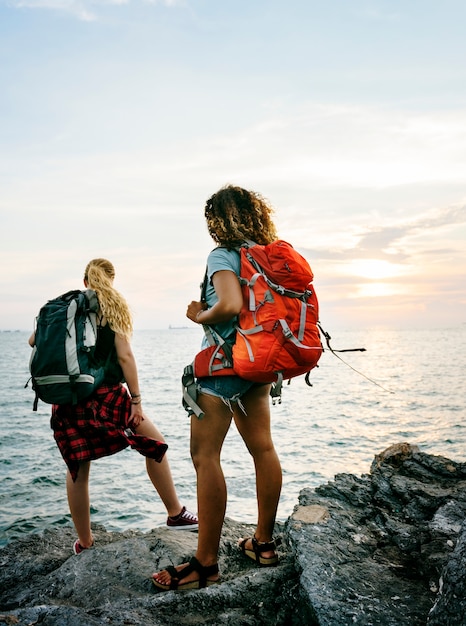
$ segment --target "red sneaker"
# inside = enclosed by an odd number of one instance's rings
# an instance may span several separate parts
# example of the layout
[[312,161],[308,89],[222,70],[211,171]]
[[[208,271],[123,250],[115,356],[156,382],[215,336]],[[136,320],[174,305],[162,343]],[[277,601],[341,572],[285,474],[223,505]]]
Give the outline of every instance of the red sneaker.
[[187,530],[191,531],[198,530],[198,520],[197,515],[190,512],[183,506],[181,512],[176,516],[167,518],[167,524],[168,529],[173,530]]
[[85,550],[93,548],[93,545],[88,548],[83,547],[79,542],[79,539],[76,539],[73,545],[73,551],[75,555],[79,555],[80,554]]

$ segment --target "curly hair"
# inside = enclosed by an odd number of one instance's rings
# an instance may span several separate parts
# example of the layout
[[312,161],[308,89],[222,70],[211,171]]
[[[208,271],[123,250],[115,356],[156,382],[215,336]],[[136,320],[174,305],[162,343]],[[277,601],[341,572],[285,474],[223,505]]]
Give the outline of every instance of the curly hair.
[[106,319],[111,329],[117,334],[130,340],[133,330],[132,317],[128,304],[124,298],[113,286],[113,281],[115,277],[115,270],[113,264],[106,259],[100,258],[91,260],[87,265],[84,274],[84,278],[89,288],[96,292],[102,314]]
[[214,194],[206,201],[205,210],[205,216],[209,233],[216,243],[228,247],[236,247],[246,240],[251,240],[261,245],[265,245],[276,240],[277,236],[276,228],[272,220],[273,209],[260,194],[232,185],[227,185]]

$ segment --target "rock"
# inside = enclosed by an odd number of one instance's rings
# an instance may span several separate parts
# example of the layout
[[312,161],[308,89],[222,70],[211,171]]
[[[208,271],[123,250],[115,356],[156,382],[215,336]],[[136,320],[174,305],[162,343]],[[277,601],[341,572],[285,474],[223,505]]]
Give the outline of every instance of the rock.
[[[466,464],[456,463],[444,458],[421,453],[417,447],[398,443],[375,457],[370,474],[357,477],[347,474],[337,475],[334,481],[314,490],[305,489],[301,492],[298,505],[286,523],[285,532],[300,573],[300,581],[313,612],[314,623],[320,626],[358,624],[406,625],[465,626],[466,570],[466,535],[462,524],[466,516]],[[438,594],[442,570],[444,570],[442,594]]]
[[70,551],[75,535],[72,528],[55,528],[11,542],[0,553],[0,624],[59,626],[166,626],[189,625],[260,626],[345,626],[350,624],[395,626],[466,626],[466,465],[423,453],[408,444],[398,444],[375,456],[369,474],[360,477],[339,473],[333,481],[316,489],[304,489],[289,520],[276,526],[276,534],[283,538],[280,564],[274,568],[261,568],[240,553],[236,545],[238,537],[250,535],[254,527],[228,519],[224,523],[219,562],[223,582],[204,590],[189,592],[157,592],[150,579],[151,572],[186,561],[195,551],[198,534],[157,528],[148,533],[133,531],[110,533],[100,526],[95,526],[96,547],[76,557]]
[[[222,583],[204,590],[193,592],[158,592],[150,580],[151,574],[169,564],[178,564],[185,561],[195,552],[197,533],[159,528],[147,533],[132,532],[109,533],[102,527],[94,526],[96,547],[75,557],[70,549],[75,536],[72,528],[52,529],[11,542],[0,553],[0,611],[5,623],[36,624],[51,626],[151,625],[212,624],[255,626],[261,624],[308,624],[309,607],[301,594],[298,576],[291,556],[281,552],[282,560],[277,568],[261,569],[241,553],[236,546],[239,537],[252,535],[253,527],[227,519],[224,524],[219,564],[222,574]],[[283,526],[277,525],[277,534],[281,532]]]
[[463,522],[458,541],[456,546],[443,572],[440,582],[440,587],[437,600],[429,615],[428,622],[428,626],[456,626],[465,623],[466,615],[466,522]]

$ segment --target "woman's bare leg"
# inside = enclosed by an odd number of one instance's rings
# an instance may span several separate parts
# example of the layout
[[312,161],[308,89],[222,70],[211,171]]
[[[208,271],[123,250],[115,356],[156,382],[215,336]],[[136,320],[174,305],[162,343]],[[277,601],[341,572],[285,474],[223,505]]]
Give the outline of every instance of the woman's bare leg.
[[[269,385],[252,388],[243,398],[244,413],[239,406],[235,406],[234,417],[237,428],[253,458],[255,468],[258,517],[255,536],[258,542],[267,542],[272,539],[277,509],[282,487],[282,474],[281,465],[272,440],[270,424],[270,416]],[[264,557],[272,556],[273,552],[263,552]],[[246,548],[251,549],[252,545],[248,543]]]
[[197,476],[198,513],[199,517],[198,546],[196,557],[203,566],[208,566],[217,563],[220,538],[226,509],[227,497],[227,489],[220,459],[223,443],[230,426],[232,415],[230,410],[220,398],[205,394],[200,394],[198,402],[204,413],[202,421],[193,416],[191,424],[191,453]]
[[[220,462],[220,456],[223,443],[231,422],[232,415],[230,410],[219,398],[205,394],[199,394],[198,403],[204,412],[204,416],[201,421],[193,415],[191,423],[191,453],[197,476],[198,516],[199,520],[198,539],[198,547],[195,556],[202,566],[207,567],[217,563],[219,545],[226,507],[227,493],[225,481]],[[169,584],[171,578],[168,571],[164,570],[153,576],[162,584]],[[183,579],[183,583],[198,579],[199,575],[195,571]],[[183,569],[184,564],[176,569]],[[219,576],[212,576],[213,581]]]
[[[182,511],[182,505],[178,498],[172,476],[167,454],[165,454],[161,462],[159,463],[152,459],[146,458],[146,467],[147,473],[154,487],[158,493],[166,509],[169,516],[176,516]],[[155,425],[146,417],[136,429],[137,434],[147,436],[160,441],[165,442],[163,436]]]
[[83,462],[79,464],[79,469],[76,481],[73,481],[70,473],[68,470],[66,478],[67,494],[70,511],[76,531],[78,535],[78,540],[82,547],[87,548],[93,545],[94,540],[91,529],[90,518],[89,478],[90,466],[90,462]]

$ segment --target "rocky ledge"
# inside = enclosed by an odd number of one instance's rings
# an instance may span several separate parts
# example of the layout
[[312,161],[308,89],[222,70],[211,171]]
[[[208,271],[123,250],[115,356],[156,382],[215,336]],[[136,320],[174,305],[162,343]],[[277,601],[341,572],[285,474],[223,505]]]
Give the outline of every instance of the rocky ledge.
[[341,474],[323,487],[302,490],[296,508],[285,524],[277,524],[276,533],[282,537],[281,562],[276,568],[260,568],[237,551],[237,538],[251,533],[253,527],[227,519],[224,525],[219,562],[223,582],[200,591],[157,592],[150,579],[151,573],[169,564],[180,564],[195,552],[196,534],[159,528],[147,533],[136,532],[110,533],[101,527],[95,527],[96,548],[76,557],[69,554],[74,535],[72,528],[55,529],[13,541],[0,551],[0,623],[51,626],[167,626],[207,624],[229,626],[288,625],[346,626],[350,624],[408,626],[466,626],[466,464],[420,452],[418,448],[405,443],[394,445],[375,457],[368,475]]

